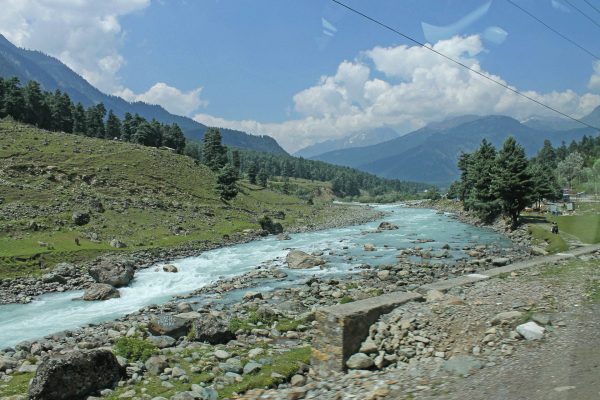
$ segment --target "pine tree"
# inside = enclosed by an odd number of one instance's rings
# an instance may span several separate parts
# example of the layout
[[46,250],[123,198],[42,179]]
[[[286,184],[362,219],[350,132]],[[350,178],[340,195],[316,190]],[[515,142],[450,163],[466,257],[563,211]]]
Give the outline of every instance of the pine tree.
[[107,117],[105,137],[108,139],[121,138],[121,122],[118,117],[114,114],[112,110],[110,110]]
[[202,153],[203,159],[203,163],[209,167],[213,172],[217,172],[227,164],[226,149],[221,143],[221,135],[219,130],[215,128],[210,128],[205,132],[204,139],[204,144]]
[[523,147],[517,144],[513,137],[509,137],[504,143],[496,158],[496,164],[495,175],[493,183],[493,188],[496,195],[500,201],[504,214],[511,218],[512,228],[516,228],[521,211],[530,203],[533,193],[533,183],[531,177],[527,159]]
[[267,187],[268,175],[262,168],[257,177],[258,184],[262,187],[265,188]]
[[2,113],[10,116],[16,120],[21,121],[23,120],[25,112],[25,101],[19,79],[14,77],[4,81],[4,103]]
[[557,165],[557,157],[556,152],[551,144],[550,140],[546,139],[545,138],[543,146],[539,151],[536,157],[536,161],[543,166],[548,168],[555,169]]
[[44,101],[44,96],[40,87],[39,83],[31,79],[24,87],[23,91],[25,102],[24,122],[40,127],[46,127],[46,121],[48,121],[49,117],[48,115],[44,115],[48,111]]
[[144,121],[137,129],[132,138],[132,142],[147,146],[152,146],[157,147],[157,143],[160,143],[160,131],[157,130],[156,124],[145,122]]
[[77,105],[72,107],[73,127],[72,129],[73,133],[81,134],[85,134],[87,132],[86,121],[86,116],[85,109],[80,101]]
[[102,138],[105,137],[104,117],[106,114],[106,110],[103,104],[99,103],[98,105],[92,106],[87,109],[85,113],[86,129],[86,136]]
[[52,125],[54,130],[70,133],[72,133],[74,128],[73,105],[69,96],[67,93],[62,93],[57,89],[52,98],[52,102],[50,106],[51,112]]
[[236,184],[238,177],[233,167],[229,164],[226,164],[221,170],[217,178],[217,189],[222,200],[227,201],[232,199],[236,197],[238,193],[238,189]]
[[163,138],[163,145],[171,148],[175,149],[177,153],[182,154],[185,148],[186,144],[186,140],[184,135],[181,129],[177,124],[174,123],[170,126],[164,125]]
[[130,141],[134,134],[137,129],[134,125],[134,120],[132,114],[128,112],[126,112],[122,123],[122,129],[121,136],[122,140],[126,141]]
[[465,199],[466,208],[472,210],[485,222],[491,222],[501,213],[501,207],[497,197],[493,189],[492,184],[495,174],[495,166],[496,151],[493,145],[484,138],[479,149],[470,155],[468,159],[468,178],[467,185],[469,185],[468,195]]
[[232,160],[231,161],[233,168],[238,176],[239,178],[241,169],[241,163],[240,154],[238,150],[234,150],[231,152],[231,156]]
[[0,75],[0,118],[4,118],[6,116],[4,113],[4,105],[5,99],[4,101],[5,91],[5,81]]
[[532,199],[539,204],[545,199],[548,200],[556,200],[560,198],[561,194],[561,190],[554,171],[548,163],[538,157],[534,162],[530,162],[530,174],[532,178]]
[[248,169],[247,173],[249,181],[252,185],[257,183],[258,165],[256,162],[252,162],[248,168]]

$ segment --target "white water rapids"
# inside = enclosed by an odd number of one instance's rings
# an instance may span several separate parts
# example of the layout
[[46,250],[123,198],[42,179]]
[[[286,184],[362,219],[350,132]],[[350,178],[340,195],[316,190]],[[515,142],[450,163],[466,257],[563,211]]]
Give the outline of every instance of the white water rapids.
[[[0,306],[0,348],[13,345],[21,341],[34,339],[59,331],[76,328],[86,324],[111,320],[135,311],[144,306],[168,301],[172,296],[191,292],[223,277],[230,277],[248,272],[260,264],[271,260],[282,259],[291,247],[309,252],[328,249],[324,256],[328,262],[327,268],[289,271],[288,283],[273,281],[271,287],[304,281],[300,278],[316,275],[331,275],[352,272],[356,266],[366,263],[371,265],[392,264],[399,249],[414,246],[413,240],[421,238],[433,239],[436,241],[418,245],[439,250],[445,242],[451,245],[453,257],[465,256],[461,249],[464,245],[487,244],[492,243],[501,247],[511,246],[506,239],[491,231],[470,226],[430,210],[405,208],[398,205],[377,206],[390,214],[383,219],[398,225],[401,229],[376,233],[372,232],[381,220],[362,225],[291,235],[292,241],[279,241],[272,237],[248,243],[208,251],[196,257],[191,257],[167,262],[177,266],[179,273],[166,273],[153,267],[137,272],[131,286],[120,289],[121,298],[97,302],[86,302],[76,299],[82,295],[82,291],[47,294],[39,297],[29,304],[14,304]],[[374,243],[377,249],[373,252],[362,251],[364,243]],[[347,261],[347,255],[353,256],[353,261]],[[326,255],[333,250],[335,256]]]

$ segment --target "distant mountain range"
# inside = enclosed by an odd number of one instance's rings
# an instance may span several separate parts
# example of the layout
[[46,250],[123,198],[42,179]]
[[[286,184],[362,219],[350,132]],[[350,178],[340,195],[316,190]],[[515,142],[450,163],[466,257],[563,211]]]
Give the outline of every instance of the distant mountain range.
[[356,132],[339,139],[333,139],[313,144],[294,153],[295,156],[309,158],[331,151],[342,149],[372,145],[389,140],[393,139],[399,136],[398,132],[391,128],[387,127],[382,127],[369,130]]
[[[446,185],[458,178],[459,172],[456,165],[460,152],[473,152],[480,144],[482,139],[486,138],[498,148],[508,136],[513,136],[525,149],[529,156],[534,155],[541,147],[545,139],[550,139],[554,146],[559,146],[563,140],[568,144],[573,140],[580,140],[584,135],[597,136],[599,131],[589,128],[580,128],[563,130],[557,129],[536,129],[507,116],[463,116],[438,123],[433,123],[413,132],[391,140],[369,146],[336,150],[312,157],[314,159],[355,168],[388,178],[425,182],[440,185]],[[587,122],[600,127],[600,106],[583,119]]]
[[[137,113],[147,119],[154,118],[163,123],[177,123],[182,129],[187,138],[199,140],[203,138],[206,126],[186,117],[175,115],[170,113],[160,106],[137,102],[130,103],[119,97],[108,95],[100,91],[56,58],[51,57],[40,52],[18,48],[0,34],[0,76],[5,77],[17,76],[23,85],[30,80],[34,80],[40,83],[44,90],[51,91],[58,89],[69,94],[73,102],[80,102],[86,107],[102,102],[108,110],[112,109],[115,114],[122,118],[126,112]],[[278,154],[288,154],[272,137],[252,135],[239,131],[220,128],[224,144],[231,146]]]

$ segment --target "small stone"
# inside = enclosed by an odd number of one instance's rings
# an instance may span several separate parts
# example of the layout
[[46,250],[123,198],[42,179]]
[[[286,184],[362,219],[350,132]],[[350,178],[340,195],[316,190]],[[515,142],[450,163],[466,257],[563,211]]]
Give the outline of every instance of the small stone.
[[390,271],[388,270],[382,270],[377,272],[377,277],[381,280],[388,280],[390,277]]
[[253,373],[259,371],[262,367],[262,365],[258,363],[251,361],[244,366],[243,370],[243,374],[245,375]]
[[516,327],[516,331],[527,340],[538,340],[543,338],[545,329],[534,322],[531,321],[524,324],[519,325]]
[[374,361],[367,355],[363,353],[356,353],[350,357],[346,363],[346,366],[350,369],[369,369],[374,365]]
[[367,338],[362,344],[359,351],[361,353],[369,354],[378,352],[378,347],[376,343],[371,337],[367,337]]
[[470,374],[477,369],[482,368],[482,364],[476,359],[470,356],[464,356],[454,356],[445,362],[444,367],[445,370],[462,376],[466,376]]
[[306,376],[297,374],[293,376],[292,377],[290,382],[293,387],[305,386],[304,385],[306,384]]
[[366,251],[371,252],[376,250],[376,249],[375,245],[371,243],[368,243],[363,246],[364,251]]
[[436,301],[443,300],[445,296],[441,291],[437,290],[429,290],[426,295],[426,299],[428,302],[432,302]]
[[179,272],[178,271],[178,269],[175,265],[169,264],[168,265],[164,265],[162,268],[164,272],[175,273]]
[[251,349],[248,353],[248,357],[252,359],[264,353],[264,349],[260,348],[254,348],[256,349]]
[[173,368],[171,372],[171,376],[176,378],[179,377],[187,375],[186,371],[181,368],[176,366],[176,367]]
[[498,314],[490,321],[492,325],[496,325],[504,323],[511,323],[521,318],[523,314],[522,312],[514,310],[515,311],[512,311],[502,312]]
[[541,325],[546,325],[550,324],[551,319],[549,315],[548,314],[538,313],[534,313],[531,318],[531,320]]
[[249,291],[244,294],[243,299],[245,301],[250,301],[256,299],[263,299],[263,297],[262,293],[253,291]]
[[214,352],[215,357],[220,360],[226,360],[230,358],[231,357],[230,353],[224,350],[219,349]]

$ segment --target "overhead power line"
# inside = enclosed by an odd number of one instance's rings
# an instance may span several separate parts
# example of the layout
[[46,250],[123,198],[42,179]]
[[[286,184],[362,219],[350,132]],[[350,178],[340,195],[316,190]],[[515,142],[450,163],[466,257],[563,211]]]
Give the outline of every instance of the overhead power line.
[[517,4],[511,0],[506,0],[506,1],[526,14],[553,32],[572,44],[585,52],[596,59],[600,61],[600,57],[586,48],[582,46],[576,42],[555,29],[550,26],[530,12]]
[[365,14],[338,0],[331,0],[331,1],[364,18],[400,36],[462,67],[520,96],[562,116],[588,127],[600,131],[600,128],[594,126],[554,108],[523,93],[518,90],[511,87],[506,84],[470,67],[467,65],[437,50],[430,46],[427,46],[423,43],[376,19]]
[[573,4],[568,0],[563,0],[587,19],[597,26],[600,27],[600,23],[599,23],[584,12],[579,8]]
[[585,3],[587,4],[593,9],[597,12],[600,13],[600,9],[595,6],[590,2],[588,0],[584,0]]

